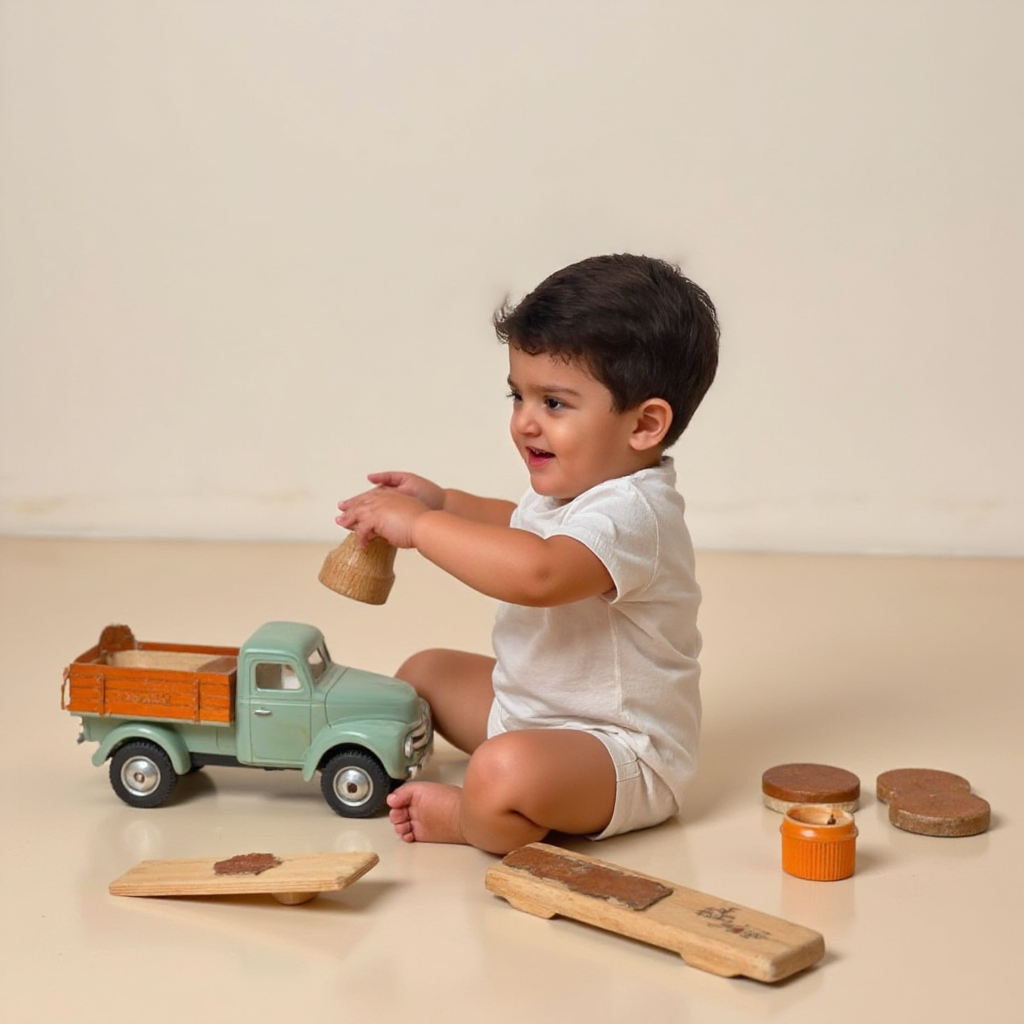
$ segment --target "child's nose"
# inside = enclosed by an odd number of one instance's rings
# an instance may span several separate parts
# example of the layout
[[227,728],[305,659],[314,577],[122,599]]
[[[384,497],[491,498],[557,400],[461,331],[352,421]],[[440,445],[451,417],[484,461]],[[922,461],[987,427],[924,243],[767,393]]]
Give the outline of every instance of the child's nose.
[[537,429],[537,423],[536,418],[527,403],[523,402],[519,402],[513,407],[512,420],[513,429],[518,433],[526,435],[536,433]]

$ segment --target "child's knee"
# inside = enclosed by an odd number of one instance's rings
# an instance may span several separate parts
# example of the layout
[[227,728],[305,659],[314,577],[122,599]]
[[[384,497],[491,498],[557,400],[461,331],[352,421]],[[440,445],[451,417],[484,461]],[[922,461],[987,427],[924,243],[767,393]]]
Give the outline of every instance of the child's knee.
[[527,730],[502,734],[489,739],[475,751],[468,765],[464,783],[464,798],[476,813],[497,816],[511,812],[544,828],[577,834],[597,833],[606,826],[614,811],[617,787],[615,766],[603,742],[589,734],[564,730]]
[[417,692],[421,696],[427,697],[434,683],[444,673],[443,664],[445,652],[439,649],[428,649],[416,653],[407,658],[395,672],[395,677],[409,683]]
[[507,733],[489,739],[478,747],[469,761],[464,781],[464,796],[477,808],[490,810],[494,813],[502,813],[511,810],[521,811],[530,800],[530,793],[540,784],[535,775],[535,766],[530,763],[517,733]]

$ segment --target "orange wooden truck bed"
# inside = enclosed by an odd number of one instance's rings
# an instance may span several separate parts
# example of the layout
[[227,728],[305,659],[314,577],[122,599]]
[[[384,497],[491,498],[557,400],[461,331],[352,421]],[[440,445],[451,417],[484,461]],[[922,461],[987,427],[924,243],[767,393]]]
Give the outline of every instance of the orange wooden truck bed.
[[110,626],[105,629],[98,644],[78,657],[65,669],[61,700],[62,708],[74,714],[136,718],[152,718],[194,723],[228,725],[233,722],[239,648],[143,642],[138,642],[127,626]]

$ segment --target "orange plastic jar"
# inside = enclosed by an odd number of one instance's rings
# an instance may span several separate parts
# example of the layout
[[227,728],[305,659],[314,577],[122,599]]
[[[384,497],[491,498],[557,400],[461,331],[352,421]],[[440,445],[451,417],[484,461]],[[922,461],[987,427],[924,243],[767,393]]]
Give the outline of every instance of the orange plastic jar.
[[785,815],[780,829],[782,840],[782,867],[785,872],[796,877],[812,880],[830,881],[848,878],[854,873],[857,830],[852,813],[826,805],[800,805],[790,809]]

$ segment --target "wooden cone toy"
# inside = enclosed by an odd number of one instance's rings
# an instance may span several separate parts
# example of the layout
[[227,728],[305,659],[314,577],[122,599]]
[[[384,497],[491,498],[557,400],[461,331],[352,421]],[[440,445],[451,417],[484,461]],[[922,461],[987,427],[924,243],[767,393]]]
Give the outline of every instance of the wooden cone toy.
[[379,537],[374,539],[362,548],[355,533],[350,533],[343,543],[327,554],[318,577],[321,583],[337,593],[368,604],[381,605],[386,601],[395,579],[393,566],[397,551],[395,547]]

